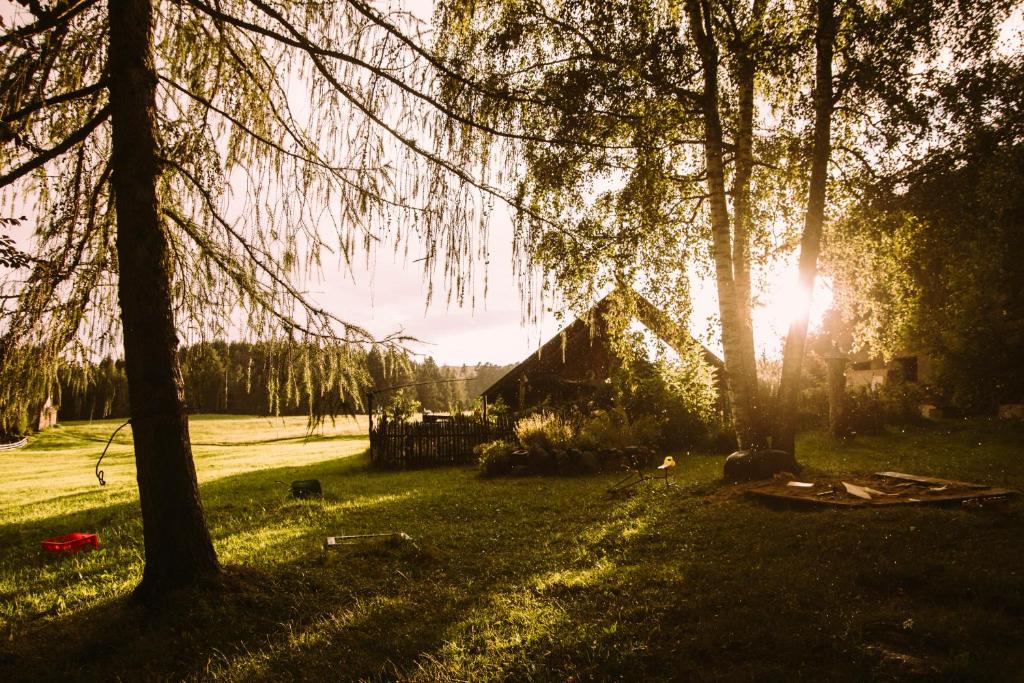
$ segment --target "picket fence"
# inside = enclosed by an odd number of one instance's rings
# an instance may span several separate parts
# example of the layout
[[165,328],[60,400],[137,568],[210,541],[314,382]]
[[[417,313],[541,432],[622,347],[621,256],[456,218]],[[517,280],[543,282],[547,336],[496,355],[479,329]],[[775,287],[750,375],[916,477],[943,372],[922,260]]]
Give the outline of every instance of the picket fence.
[[377,420],[370,430],[370,452],[372,465],[382,469],[406,469],[466,464],[474,462],[473,448],[482,443],[500,439],[513,440],[515,424],[513,419],[503,416],[486,421],[482,417],[457,415],[439,422],[409,422],[383,419]]

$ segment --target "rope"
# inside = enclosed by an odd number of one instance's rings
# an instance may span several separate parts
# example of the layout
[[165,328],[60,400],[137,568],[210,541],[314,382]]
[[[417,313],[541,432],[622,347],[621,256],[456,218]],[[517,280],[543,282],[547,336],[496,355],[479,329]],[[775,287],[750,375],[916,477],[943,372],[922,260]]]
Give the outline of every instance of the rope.
[[117,428],[111,435],[102,453],[95,466],[95,473],[101,487],[105,485],[104,471],[100,470],[99,467],[114,438],[120,430],[131,423],[131,418]]

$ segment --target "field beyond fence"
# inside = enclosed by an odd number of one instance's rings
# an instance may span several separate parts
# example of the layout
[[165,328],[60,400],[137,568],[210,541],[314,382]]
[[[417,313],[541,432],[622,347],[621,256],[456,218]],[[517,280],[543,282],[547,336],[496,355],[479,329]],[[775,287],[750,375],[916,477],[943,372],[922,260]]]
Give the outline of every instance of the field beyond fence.
[[370,453],[372,465],[382,469],[405,469],[467,464],[474,460],[473,450],[477,445],[499,439],[513,440],[515,423],[512,418],[501,416],[489,420],[476,416],[455,415],[436,422],[411,422],[383,419],[374,422],[370,430]]

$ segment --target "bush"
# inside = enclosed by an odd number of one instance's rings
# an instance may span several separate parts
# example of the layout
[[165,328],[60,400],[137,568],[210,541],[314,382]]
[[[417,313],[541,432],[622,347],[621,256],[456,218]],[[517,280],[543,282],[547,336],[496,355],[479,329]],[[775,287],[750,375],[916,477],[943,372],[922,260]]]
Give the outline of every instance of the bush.
[[704,446],[711,452],[717,454],[730,454],[737,450],[738,445],[736,432],[729,427],[725,426],[719,426],[709,429],[708,434],[704,441]]
[[801,393],[797,416],[797,425],[799,430],[823,429],[828,427],[829,421],[829,400],[827,386],[823,381],[804,389]]
[[877,397],[871,391],[862,388],[848,393],[846,397],[846,427],[853,433],[866,433],[870,434],[882,431],[885,422],[881,404]]
[[892,382],[882,386],[875,394],[880,403],[883,418],[887,424],[906,424],[921,421],[920,405],[926,402],[926,392],[920,385],[903,382]]
[[495,441],[479,445],[474,450],[485,477],[512,474],[551,474],[574,475],[621,468],[630,458],[640,454],[644,466],[652,466],[654,454],[662,439],[663,418],[645,414],[631,420],[625,408],[595,411],[588,419],[546,411],[523,418],[516,426],[517,442]]
[[[620,368],[613,373],[611,386],[613,390],[611,406],[624,411],[627,418],[619,420],[621,426],[638,430],[630,445],[642,443],[665,449],[679,450],[697,447],[707,438],[709,427],[714,420],[716,408],[716,397],[711,385],[711,377],[706,367],[679,362],[660,361],[653,363],[636,359],[626,367]],[[657,437],[651,441],[650,434],[651,424],[657,429]]]
[[515,429],[517,438],[523,447],[531,451],[540,451],[551,453],[557,449],[565,449],[572,446],[576,431],[571,421],[560,415],[550,412],[542,412],[525,417],[518,422]]
[[511,473],[513,464],[512,454],[515,449],[515,444],[502,440],[498,440],[478,445],[473,450],[484,475],[489,476],[497,476]]
[[919,386],[902,382],[895,382],[881,386],[878,390],[858,389],[847,394],[847,426],[853,433],[877,433],[883,430],[885,425],[901,425],[922,421],[919,405],[925,400],[925,391]]
[[661,422],[653,415],[644,415],[632,421],[623,408],[611,408],[613,409],[595,411],[581,426],[577,442],[580,448],[587,450],[598,450],[612,448],[622,448],[633,445],[656,446],[661,439]]

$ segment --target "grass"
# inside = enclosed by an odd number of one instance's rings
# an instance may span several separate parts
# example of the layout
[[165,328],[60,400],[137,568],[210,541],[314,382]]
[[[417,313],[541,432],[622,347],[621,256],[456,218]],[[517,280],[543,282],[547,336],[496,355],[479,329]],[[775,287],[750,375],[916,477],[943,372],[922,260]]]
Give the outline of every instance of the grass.
[[[91,468],[116,422],[74,423],[43,433],[24,450],[1,454],[5,476],[0,492],[0,680],[391,680],[768,680],[902,678],[1005,680],[1020,676],[1024,647],[1024,506],[1021,502],[981,507],[801,511],[769,508],[731,495],[720,483],[721,456],[680,456],[676,489],[652,488],[628,500],[608,500],[602,493],[617,477],[479,479],[473,467],[385,474],[367,469],[361,426],[343,422],[308,441],[300,420],[194,417],[192,431],[204,504],[219,555],[230,571],[220,589],[184,593],[155,613],[130,606],[124,599],[142,572],[142,542],[127,433],[119,435],[106,468],[108,487],[96,487]],[[891,469],[1024,488],[1021,425],[986,422],[945,422],[841,443],[813,433],[800,441],[801,461],[818,471],[845,472]],[[70,530],[98,531],[103,549],[63,559],[43,556],[37,541]],[[325,535],[394,530],[409,533],[418,547],[373,542],[328,551],[321,548]],[[294,501],[276,481],[316,477],[324,483],[324,500]]]

